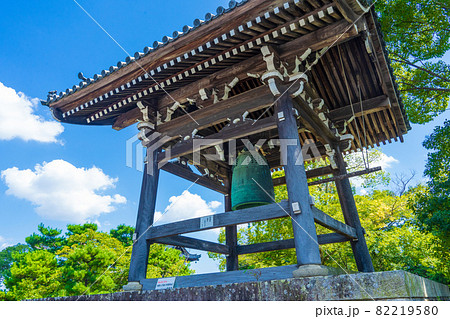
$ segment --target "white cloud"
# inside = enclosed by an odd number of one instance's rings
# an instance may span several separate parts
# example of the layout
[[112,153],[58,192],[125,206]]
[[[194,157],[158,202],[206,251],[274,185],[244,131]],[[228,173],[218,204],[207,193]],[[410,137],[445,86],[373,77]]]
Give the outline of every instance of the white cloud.
[[15,138],[19,138],[26,141],[51,142],[57,142],[57,138],[64,130],[63,126],[59,123],[55,121],[46,121],[41,117],[34,113],[39,104],[39,99],[31,99],[21,92],[17,92],[13,89],[6,86],[0,82],[0,140],[10,140]]
[[386,168],[391,168],[393,164],[396,164],[400,162],[392,156],[389,156],[383,153],[382,152],[380,156],[381,157],[379,160],[375,161],[372,163],[370,163],[371,167],[374,167],[381,166],[383,170],[388,169]]
[[[368,164],[370,164],[370,168],[373,168],[381,166],[382,170],[384,171],[387,169],[392,167],[392,165],[399,163],[399,160],[398,160],[391,156],[389,156],[381,152],[380,151],[379,157],[380,158],[375,161],[373,161]],[[352,185],[356,187],[357,189],[357,193],[360,195],[367,195],[368,193],[367,191],[361,188],[364,183],[365,179],[363,177],[359,176],[351,179]]]
[[1,236],[0,237],[0,251],[10,246],[13,246],[9,243],[7,243],[5,238]]
[[[164,214],[160,212],[155,212],[155,225],[160,225],[182,220],[200,217],[210,215],[217,213],[215,210],[223,204],[217,201],[206,202],[200,195],[190,193],[189,191],[185,191],[179,196],[172,196],[169,200],[170,204],[166,208]],[[216,241],[220,229],[217,229],[193,233],[186,235],[203,239]]]
[[114,211],[117,204],[126,204],[126,198],[118,194],[110,195],[102,194],[107,190],[115,187],[117,180],[103,173],[101,169],[94,167],[89,169],[77,167],[63,160],[55,160],[49,163],[37,164],[33,170],[20,170],[16,167],[10,168],[1,172],[1,176],[8,188],[6,194],[30,201],[36,207],[36,211],[40,216],[48,219],[79,223],[87,221],[93,221],[102,214]]

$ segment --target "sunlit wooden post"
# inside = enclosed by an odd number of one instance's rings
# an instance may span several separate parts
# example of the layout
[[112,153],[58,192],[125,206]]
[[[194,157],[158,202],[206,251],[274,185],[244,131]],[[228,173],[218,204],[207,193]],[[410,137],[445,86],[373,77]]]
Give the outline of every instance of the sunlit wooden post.
[[128,278],[129,282],[139,282],[146,278],[147,267],[149,254],[150,242],[147,241],[146,234],[154,222],[154,218],[157,194],[158,182],[159,178],[158,157],[159,150],[156,146],[158,142],[157,138],[147,144],[145,141],[145,128],[141,126],[141,133],[139,136],[147,150],[147,162],[144,168],[142,185],[135,232],[133,240],[133,244],[129,274]]
[[310,198],[305,168],[303,162],[302,151],[299,138],[296,118],[294,117],[292,100],[288,94],[285,94],[279,98],[275,104],[275,112],[278,116],[278,132],[281,145],[287,145],[280,150],[286,154],[281,154],[282,160],[285,161],[284,165],[290,210],[289,212],[292,219],[297,260],[297,265],[320,265],[321,261],[318,241],[314,223],[314,219],[310,204]]

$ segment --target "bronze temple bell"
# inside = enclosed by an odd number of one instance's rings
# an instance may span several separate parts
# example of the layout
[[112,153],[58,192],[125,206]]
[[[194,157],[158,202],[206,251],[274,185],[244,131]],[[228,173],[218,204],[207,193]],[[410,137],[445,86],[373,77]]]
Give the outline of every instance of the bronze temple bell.
[[260,206],[274,203],[274,189],[269,165],[266,159],[261,154],[260,156],[264,161],[264,163],[259,163],[249,151],[244,151],[236,158],[236,164],[233,168],[232,175],[231,198],[232,210],[237,210]]

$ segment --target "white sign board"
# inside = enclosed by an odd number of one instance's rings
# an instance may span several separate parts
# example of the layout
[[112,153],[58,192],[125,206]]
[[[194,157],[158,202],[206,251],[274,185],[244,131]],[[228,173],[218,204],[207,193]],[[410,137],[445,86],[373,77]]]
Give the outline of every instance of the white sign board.
[[170,277],[168,278],[164,278],[158,279],[155,289],[155,290],[170,289],[174,287],[174,285],[176,277]]
[[208,216],[200,218],[200,229],[209,228],[209,227],[213,227],[213,224],[214,216]]

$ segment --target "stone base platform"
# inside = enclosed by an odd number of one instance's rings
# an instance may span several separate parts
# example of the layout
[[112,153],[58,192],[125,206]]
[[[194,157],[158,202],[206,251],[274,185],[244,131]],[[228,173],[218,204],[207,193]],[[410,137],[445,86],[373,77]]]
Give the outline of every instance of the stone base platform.
[[172,289],[129,292],[121,292],[109,294],[55,298],[44,299],[68,301],[74,300],[95,301],[301,301],[305,300],[312,301],[335,301],[382,300],[450,300],[450,292],[448,286],[432,281],[404,271],[390,271],[388,272],[366,273],[359,273],[340,275],[321,276],[272,280],[257,280],[250,282],[194,287],[176,288]]

